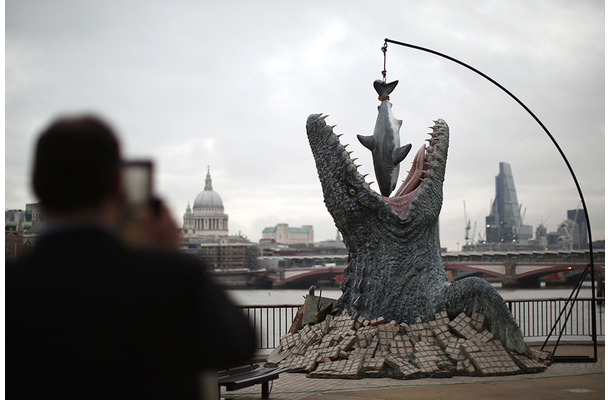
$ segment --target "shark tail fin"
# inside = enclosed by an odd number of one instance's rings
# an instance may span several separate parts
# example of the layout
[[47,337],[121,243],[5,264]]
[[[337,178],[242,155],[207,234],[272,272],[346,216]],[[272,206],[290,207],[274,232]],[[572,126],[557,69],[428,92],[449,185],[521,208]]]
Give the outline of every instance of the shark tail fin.
[[410,143],[399,148],[397,147],[394,148],[392,156],[392,161],[394,165],[398,165],[399,163],[403,161],[409,152],[412,146]]
[[357,135],[358,140],[368,149],[373,152],[375,148],[375,140],[374,136],[367,136]]
[[397,85],[399,81],[398,80],[388,83],[385,82],[381,80],[375,80],[373,84],[374,87],[376,91],[380,97],[385,96],[389,96],[390,93],[394,90]]

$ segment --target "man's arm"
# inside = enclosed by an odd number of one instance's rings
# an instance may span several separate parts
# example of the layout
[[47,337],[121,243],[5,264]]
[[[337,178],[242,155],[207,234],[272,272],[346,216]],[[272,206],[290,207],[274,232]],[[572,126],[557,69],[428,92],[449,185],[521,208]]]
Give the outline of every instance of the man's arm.
[[[181,253],[182,261],[193,269],[187,267],[191,281],[189,287],[193,289],[195,328],[192,339],[199,357],[204,368],[217,369],[223,369],[248,362],[254,354],[256,339],[255,333],[250,323],[237,306],[230,300],[226,294],[212,279],[206,271],[205,265],[188,256]],[[159,201],[156,209],[152,207],[146,209],[143,215],[143,226],[146,233],[146,243],[154,248],[169,251],[178,251],[179,240],[177,227],[165,205]],[[190,275],[194,271],[194,276]]]
[[214,282],[206,272],[202,271],[201,301],[202,311],[199,321],[199,329],[204,332],[205,341],[203,350],[206,367],[225,369],[248,362],[254,354],[256,341],[256,336],[253,328],[249,321],[242,312]]

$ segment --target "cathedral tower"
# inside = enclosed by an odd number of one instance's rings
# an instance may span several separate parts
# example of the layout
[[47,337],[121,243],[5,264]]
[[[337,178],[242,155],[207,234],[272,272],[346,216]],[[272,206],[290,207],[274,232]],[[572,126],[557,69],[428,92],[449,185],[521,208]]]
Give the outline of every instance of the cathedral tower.
[[228,236],[228,215],[224,213],[224,206],[221,198],[219,194],[213,190],[209,166],[208,167],[204,188],[195,198],[192,209],[188,204],[183,219],[183,237],[190,238],[221,237]]

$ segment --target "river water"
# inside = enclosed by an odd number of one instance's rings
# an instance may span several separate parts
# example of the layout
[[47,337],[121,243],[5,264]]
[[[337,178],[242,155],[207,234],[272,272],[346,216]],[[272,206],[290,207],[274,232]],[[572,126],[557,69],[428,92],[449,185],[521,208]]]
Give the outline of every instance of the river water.
[[[303,304],[307,290],[303,289],[273,289],[269,290],[251,289],[243,290],[227,290],[229,295],[238,305],[298,305]],[[505,300],[553,299],[563,298],[567,299],[572,291],[572,288],[550,288],[528,289],[503,289],[498,287],[497,290]],[[322,296],[337,299],[342,293],[340,289],[330,288],[326,289],[322,288]],[[591,286],[584,284],[580,292],[579,298],[591,298]],[[320,295],[320,289],[316,289],[315,295]]]

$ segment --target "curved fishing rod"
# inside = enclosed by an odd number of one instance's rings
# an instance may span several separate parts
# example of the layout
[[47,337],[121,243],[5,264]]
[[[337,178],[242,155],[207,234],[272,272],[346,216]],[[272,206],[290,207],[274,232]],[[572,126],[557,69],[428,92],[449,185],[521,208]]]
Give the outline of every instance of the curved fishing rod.
[[[475,68],[457,59],[437,51],[423,47],[393,40],[386,38],[384,48],[387,48],[387,43],[390,43],[430,53],[452,61],[476,73],[495,85],[507,94],[529,113],[532,118],[538,123],[553,143],[563,159],[571,175],[579,195],[581,201],[586,222],[589,245],[589,253],[591,273],[592,293],[592,303],[593,305],[591,314],[592,322],[592,334],[594,342],[594,360],[597,361],[597,340],[595,306],[595,289],[594,264],[591,227],[588,212],[583,194],[577,178],[566,156],[556,140],[539,118],[519,99],[503,86],[487,75]],[[385,50],[384,52],[384,73],[385,71]],[[587,273],[587,268],[583,271],[583,275]],[[580,284],[577,289],[580,290]]]

